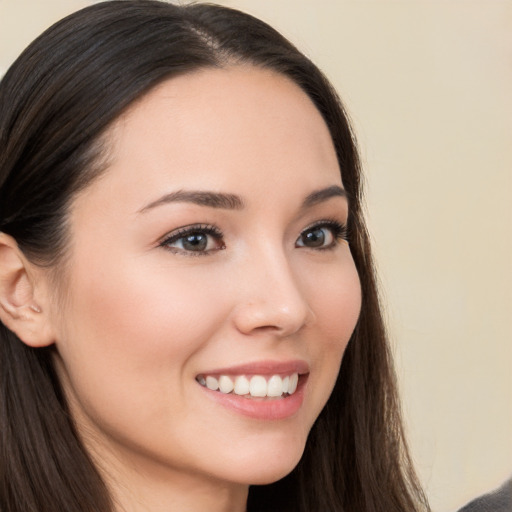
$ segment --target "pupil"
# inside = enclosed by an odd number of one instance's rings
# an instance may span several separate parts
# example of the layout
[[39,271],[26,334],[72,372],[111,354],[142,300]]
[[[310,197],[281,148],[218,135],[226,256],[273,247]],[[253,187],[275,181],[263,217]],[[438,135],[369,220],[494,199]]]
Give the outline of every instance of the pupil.
[[325,241],[325,235],[322,229],[318,228],[308,232],[305,236],[306,239],[305,242],[307,246],[314,247],[322,246]]
[[197,251],[204,250],[207,245],[207,237],[203,234],[197,233],[195,234],[191,234],[185,237],[183,241],[183,247],[188,250]]

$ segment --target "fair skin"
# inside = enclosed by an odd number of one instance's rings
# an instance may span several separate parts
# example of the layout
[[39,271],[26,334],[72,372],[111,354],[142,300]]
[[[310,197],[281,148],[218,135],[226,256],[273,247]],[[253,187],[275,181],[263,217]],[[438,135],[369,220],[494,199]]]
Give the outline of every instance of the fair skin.
[[[300,459],[309,431],[332,391],[344,351],[357,320],[361,301],[357,272],[341,227],[347,223],[349,208],[329,131],[312,102],[295,84],[270,71],[243,66],[204,70],[166,81],[135,104],[108,132],[109,164],[106,172],[75,199],[70,212],[71,242],[59,298],[44,290],[44,273],[31,276],[38,310],[30,309],[31,317],[45,317],[45,340],[56,344],[56,367],[81,436],[112,491],[119,512],[210,511],[244,511],[249,485],[270,483],[288,474]],[[295,393],[268,397],[243,396],[206,388],[204,378],[226,376],[234,382],[238,376],[288,379],[295,373],[300,375]]]

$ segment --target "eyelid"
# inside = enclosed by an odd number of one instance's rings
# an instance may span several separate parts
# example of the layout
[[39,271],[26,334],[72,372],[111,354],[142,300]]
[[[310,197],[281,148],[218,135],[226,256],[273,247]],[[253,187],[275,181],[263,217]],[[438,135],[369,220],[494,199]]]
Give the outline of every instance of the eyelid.
[[308,247],[304,245],[297,246],[308,248],[319,251],[332,249],[336,247],[341,240],[348,242],[348,228],[346,223],[334,218],[324,218],[311,224],[302,230],[297,240],[298,241],[303,235],[305,233],[312,230],[325,227],[330,229],[334,238],[333,243],[326,246],[315,247]]
[[346,229],[346,222],[342,222],[342,221],[336,218],[323,218],[316,221],[305,227],[301,232],[302,233],[309,230],[319,227],[325,226],[330,227],[342,229]]
[[181,254],[193,256],[199,256],[208,255],[211,253],[225,248],[224,244],[220,247],[204,251],[188,251],[184,249],[172,248],[169,244],[173,243],[191,234],[200,233],[208,235],[219,241],[224,238],[223,232],[214,225],[206,224],[191,224],[193,225],[184,226],[176,229],[168,233],[158,242],[158,246],[177,254]]

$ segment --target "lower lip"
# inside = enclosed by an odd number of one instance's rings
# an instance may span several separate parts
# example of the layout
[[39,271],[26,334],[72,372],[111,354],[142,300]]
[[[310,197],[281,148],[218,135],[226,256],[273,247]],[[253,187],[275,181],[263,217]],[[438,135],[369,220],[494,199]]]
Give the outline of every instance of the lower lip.
[[213,391],[205,387],[201,386],[209,397],[225,407],[245,416],[262,420],[280,420],[288,418],[294,415],[300,408],[304,400],[304,393],[305,383],[307,379],[307,375],[302,375],[299,380],[297,390],[291,395],[281,398],[247,398],[232,393],[226,394],[217,391]]

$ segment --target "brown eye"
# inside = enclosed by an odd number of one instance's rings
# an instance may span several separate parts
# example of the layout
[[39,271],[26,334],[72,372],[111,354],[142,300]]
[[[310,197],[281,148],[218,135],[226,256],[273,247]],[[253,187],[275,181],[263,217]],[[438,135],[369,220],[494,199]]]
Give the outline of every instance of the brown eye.
[[322,247],[325,243],[325,239],[328,238],[328,234],[325,232],[324,228],[316,228],[305,232],[301,237],[302,244],[307,247]]
[[328,246],[332,244],[334,240],[332,233],[328,228],[324,227],[316,227],[303,232],[297,241],[297,245],[306,247],[315,248],[321,247]]
[[184,250],[191,251],[203,251],[207,249],[208,243],[208,235],[201,233],[193,233],[179,239],[178,241],[181,245]]
[[343,240],[346,239],[346,227],[337,222],[322,222],[303,231],[296,242],[296,247],[304,247],[316,249],[327,249],[335,247],[339,240]]
[[204,254],[208,254],[214,251],[224,248],[222,233],[215,228],[210,226],[193,226],[178,230],[167,237],[160,245],[161,246],[173,252],[187,254],[193,254],[197,255]]

